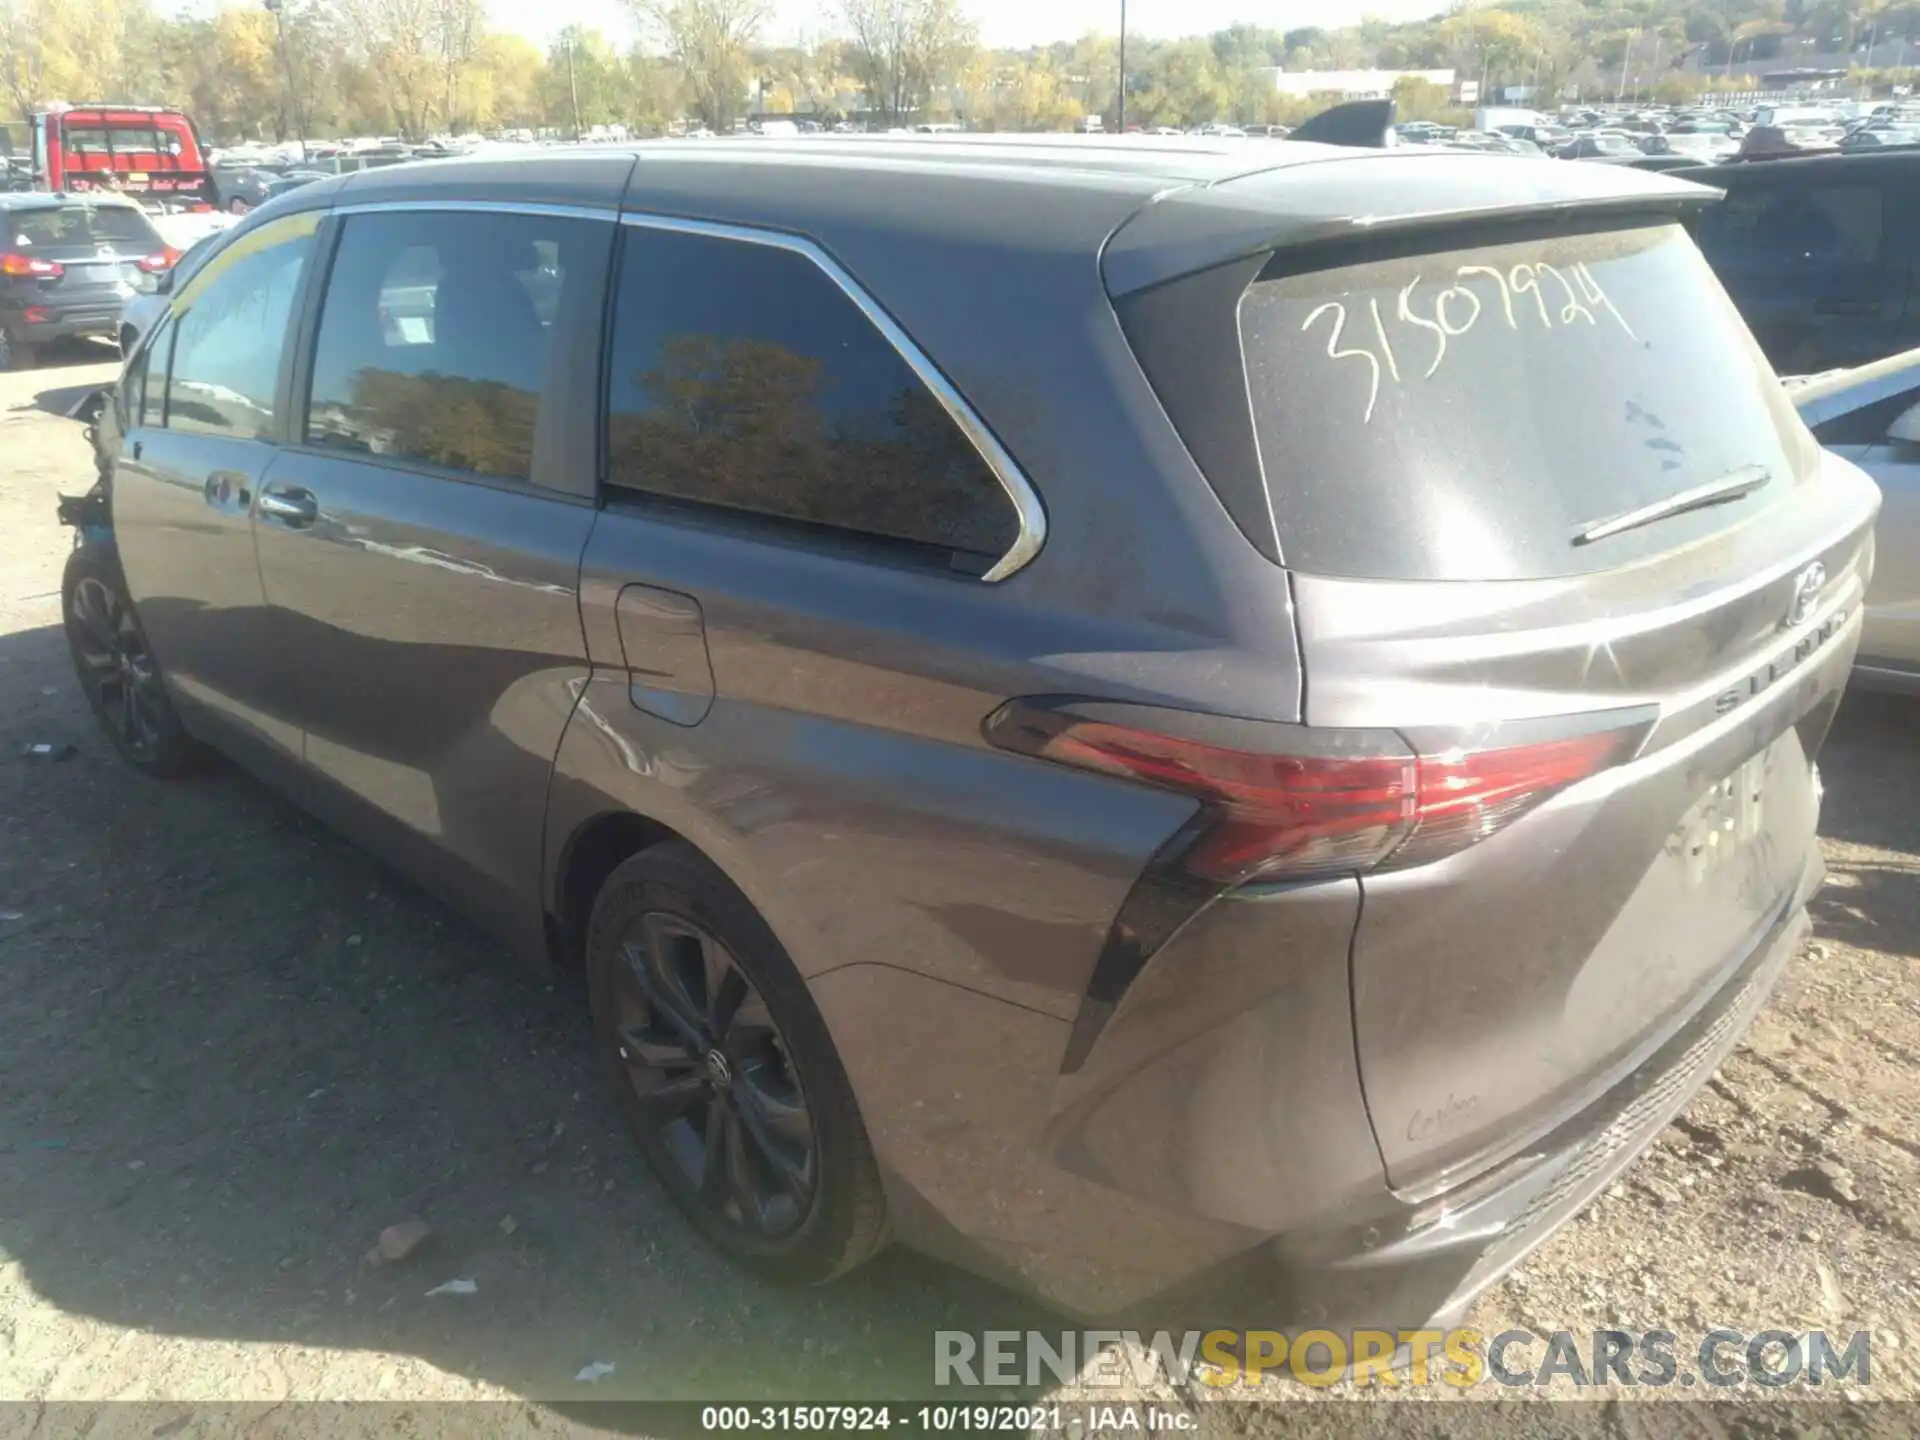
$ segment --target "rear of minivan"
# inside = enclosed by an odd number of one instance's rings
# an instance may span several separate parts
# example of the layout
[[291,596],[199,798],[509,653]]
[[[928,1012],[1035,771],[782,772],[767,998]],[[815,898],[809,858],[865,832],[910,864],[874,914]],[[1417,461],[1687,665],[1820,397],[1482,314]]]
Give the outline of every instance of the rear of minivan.
[[[1376,1282],[1444,1254],[1453,1268],[1427,1304],[1458,1307],[1567,1217],[1645,1144],[1713,1071],[1806,931],[1805,903],[1820,881],[1817,757],[1856,649],[1878,492],[1858,470],[1818,450],[1681,221],[1712,192],[1626,172],[1538,182],[1497,161],[1386,156],[1295,166],[1165,198],[1118,231],[1102,262],[1118,319],[1168,416],[1241,534],[1289,577],[1304,695],[1301,725],[1254,734],[1110,713],[1019,716],[1029,753],[1187,793],[1201,810],[1143,878],[1077,1022],[1066,1068],[1097,1071],[1149,991],[1165,999],[1223,909],[1258,933],[1258,910],[1217,900],[1264,898],[1272,965],[1300,963],[1284,900],[1336,875],[1359,876],[1345,996],[1365,1113],[1394,1204],[1283,1245],[1312,1264]],[[1298,1076],[1302,1104],[1323,1087]]]

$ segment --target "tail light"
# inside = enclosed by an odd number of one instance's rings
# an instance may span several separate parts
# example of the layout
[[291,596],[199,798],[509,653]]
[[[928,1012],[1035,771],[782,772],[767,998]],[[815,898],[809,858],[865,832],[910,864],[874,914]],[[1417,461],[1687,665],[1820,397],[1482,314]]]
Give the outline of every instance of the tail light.
[[1224,719],[1145,707],[1034,699],[1011,701],[986,720],[982,734],[999,748],[1176,792],[1199,802],[1195,814],[1152,858],[1114,919],[1069,1037],[1062,1072],[1078,1070],[1128,987],[1161,945],[1192,916],[1229,888],[1250,881],[1297,881],[1428,864],[1485,840],[1561,790],[1632,756],[1649,728],[1653,715],[1645,709],[1581,718],[1582,730],[1497,727],[1486,745],[1383,730],[1333,730]]
[[181,251],[168,247],[159,252],[141,257],[134,262],[139,269],[148,273],[161,273],[171,268],[180,257]]
[[64,267],[61,263],[10,251],[0,254],[0,274],[10,277],[57,278],[65,274]]
[[1627,726],[1485,748],[1454,745],[1422,750],[1392,731],[1335,731],[1275,726],[1259,728],[1286,736],[1284,753],[1228,745],[1085,717],[1030,702],[1011,702],[987,721],[985,736],[999,747],[1184,793],[1201,802],[1201,811],[1187,832],[1178,864],[1191,877],[1227,886],[1256,878],[1306,878],[1429,863],[1489,837],[1555,793],[1626,758],[1644,733],[1644,716],[1632,711]]
[[991,714],[980,731],[998,748],[1190,796],[1199,806],[1139,874],[1108,931],[1068,1037],[1061,1073],[1079,1070],[1130,985],[1175,931],[1230,888],[1248,881],[1296,881],[1417,867],[1478,844],[1564,789],[1636,754],[1657,713],[1652,707],[1493,727],[1476,734],[1310,728],[1147,707],[1043,697],[1010,701]]

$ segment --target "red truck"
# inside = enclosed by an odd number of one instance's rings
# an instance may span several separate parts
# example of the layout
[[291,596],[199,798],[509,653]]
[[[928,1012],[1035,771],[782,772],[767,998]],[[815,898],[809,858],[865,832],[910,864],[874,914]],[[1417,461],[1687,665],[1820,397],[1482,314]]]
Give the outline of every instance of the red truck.
[[212,184],[205,152],[191,118],[181,111],[165,108],[95,103],[52,105],[31,115],[32,187],[52,191],[114,190],[136,198],[205,204],[212,199]]

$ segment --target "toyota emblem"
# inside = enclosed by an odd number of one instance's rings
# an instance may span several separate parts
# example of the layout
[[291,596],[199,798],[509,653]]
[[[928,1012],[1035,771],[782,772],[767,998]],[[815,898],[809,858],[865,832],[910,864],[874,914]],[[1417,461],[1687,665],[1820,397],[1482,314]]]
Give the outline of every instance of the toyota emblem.
[[1786,623],[1788,627],[1797,626],[1804,622],[1814,607],[1826,582],[1826,571],[1823,563],[1816,561],[1800,573],[1796,580]]

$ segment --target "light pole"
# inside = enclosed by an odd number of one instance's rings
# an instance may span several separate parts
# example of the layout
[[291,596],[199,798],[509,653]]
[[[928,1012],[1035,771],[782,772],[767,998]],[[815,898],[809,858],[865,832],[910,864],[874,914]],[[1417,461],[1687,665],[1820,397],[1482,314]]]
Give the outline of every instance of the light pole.
[[563,32],[573,124],[573,139],[577,142],[581,137],[581,125],[577,83],[574,62],[574,43],[573,30],[570,26],[567,31]]
[[1120,10],[1118,62],[1117,117],[1117,131],[1123,136],[1126,132],[1126,0],[1120,0]]
[[301,114],[284,20],[284,0],[262,0],[264,8],[275,16],[278,46],[286,79],[288,108],[300,143],[302,160],[307,159],[307,146],[304,120]]

